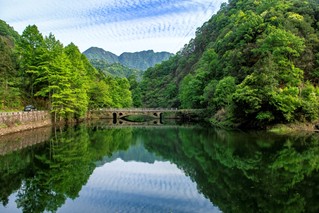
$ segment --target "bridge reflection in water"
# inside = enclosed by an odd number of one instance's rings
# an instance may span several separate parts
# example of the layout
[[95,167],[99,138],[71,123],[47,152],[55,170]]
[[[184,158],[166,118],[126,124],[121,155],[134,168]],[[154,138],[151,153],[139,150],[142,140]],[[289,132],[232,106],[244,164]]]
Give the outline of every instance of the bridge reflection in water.
[[[159,125],[163,124],[164,113],[166,114],[165,118],[174,119],[175,119],[179,118],[178,113],[179,113],[186,110],[179,110],[175,108],[169,108],[171,109],[163,108],[138,108],[120,109],[116,109],[110,108],[112,109],[107,109],[91,110],[89,113],[88,117],[91,118],[106,119],[110,119],[112,122],[112,124],[121,125]],[[127,119],[125,119],[129,116],[145,116],[149,118],[145,123],[145,121],[141,122],[135,121],[134,122]]]

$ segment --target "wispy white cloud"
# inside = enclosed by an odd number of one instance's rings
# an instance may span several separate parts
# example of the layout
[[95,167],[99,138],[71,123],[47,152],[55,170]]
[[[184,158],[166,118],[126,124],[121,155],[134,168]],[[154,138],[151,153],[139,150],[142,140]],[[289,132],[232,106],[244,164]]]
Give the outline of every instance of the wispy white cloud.
[[117,54],[124,52],[130,52],[151,49],[158,51],[165,51],[176,52],[194,36],[196,29],[206,21],[219,9],[221,3],[227,0],[103,0],[58,0],[54,1],[48,0],[26,0],[22,1],[16,0],[0,0],[0,18],[12,25],[17,31],[21,33],[27,25],[36,24],[41,32],[47,36],[51,31],[59,40],[65,44],[72,42],[79,46],[82,51],[92,46],[97,46],[113,52]]

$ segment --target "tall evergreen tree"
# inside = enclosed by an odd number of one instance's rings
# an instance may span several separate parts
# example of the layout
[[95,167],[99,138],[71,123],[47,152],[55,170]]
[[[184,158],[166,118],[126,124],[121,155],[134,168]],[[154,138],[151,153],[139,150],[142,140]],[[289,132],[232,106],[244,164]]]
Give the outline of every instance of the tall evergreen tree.
[[23,84],[23,94],[25,98],[34,101],[34,96],[38,91],[40,87],[35,85],[36,79],[47,67],[47,63],[48,57],[45,46],[44,38],[35,25],[32,26],[28,25],[22,34],[21,39],[18,45],[18,53],[20,57],[20,70],[22,78]]

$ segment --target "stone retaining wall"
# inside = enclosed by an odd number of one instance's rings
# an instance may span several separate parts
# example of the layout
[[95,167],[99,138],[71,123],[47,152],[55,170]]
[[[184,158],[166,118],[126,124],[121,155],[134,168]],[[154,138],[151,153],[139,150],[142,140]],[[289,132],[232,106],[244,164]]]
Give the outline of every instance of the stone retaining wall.
[[51,116],[49,112],[47,111],[32,111],[28,112],[8,112],[0,113],[0,135],[3,135],[11,133],[18,132],[30,129],[32,129],[48,125],[51,125]]

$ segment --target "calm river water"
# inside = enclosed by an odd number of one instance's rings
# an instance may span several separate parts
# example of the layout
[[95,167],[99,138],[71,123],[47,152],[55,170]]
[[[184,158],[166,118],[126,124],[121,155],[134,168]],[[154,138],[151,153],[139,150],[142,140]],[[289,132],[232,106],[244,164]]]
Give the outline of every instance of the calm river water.
[[309,133],[280,136],[263,132],[249,133],[219,130],[197,126],[155,126],[125,127],[111,126],[100,122],[83,124],[73,127],[53,128],[45,128],[7,136],[0,138],[0,212],[144,212],[192,212],[197,213],[220,212],[319,212],[319,135]]

